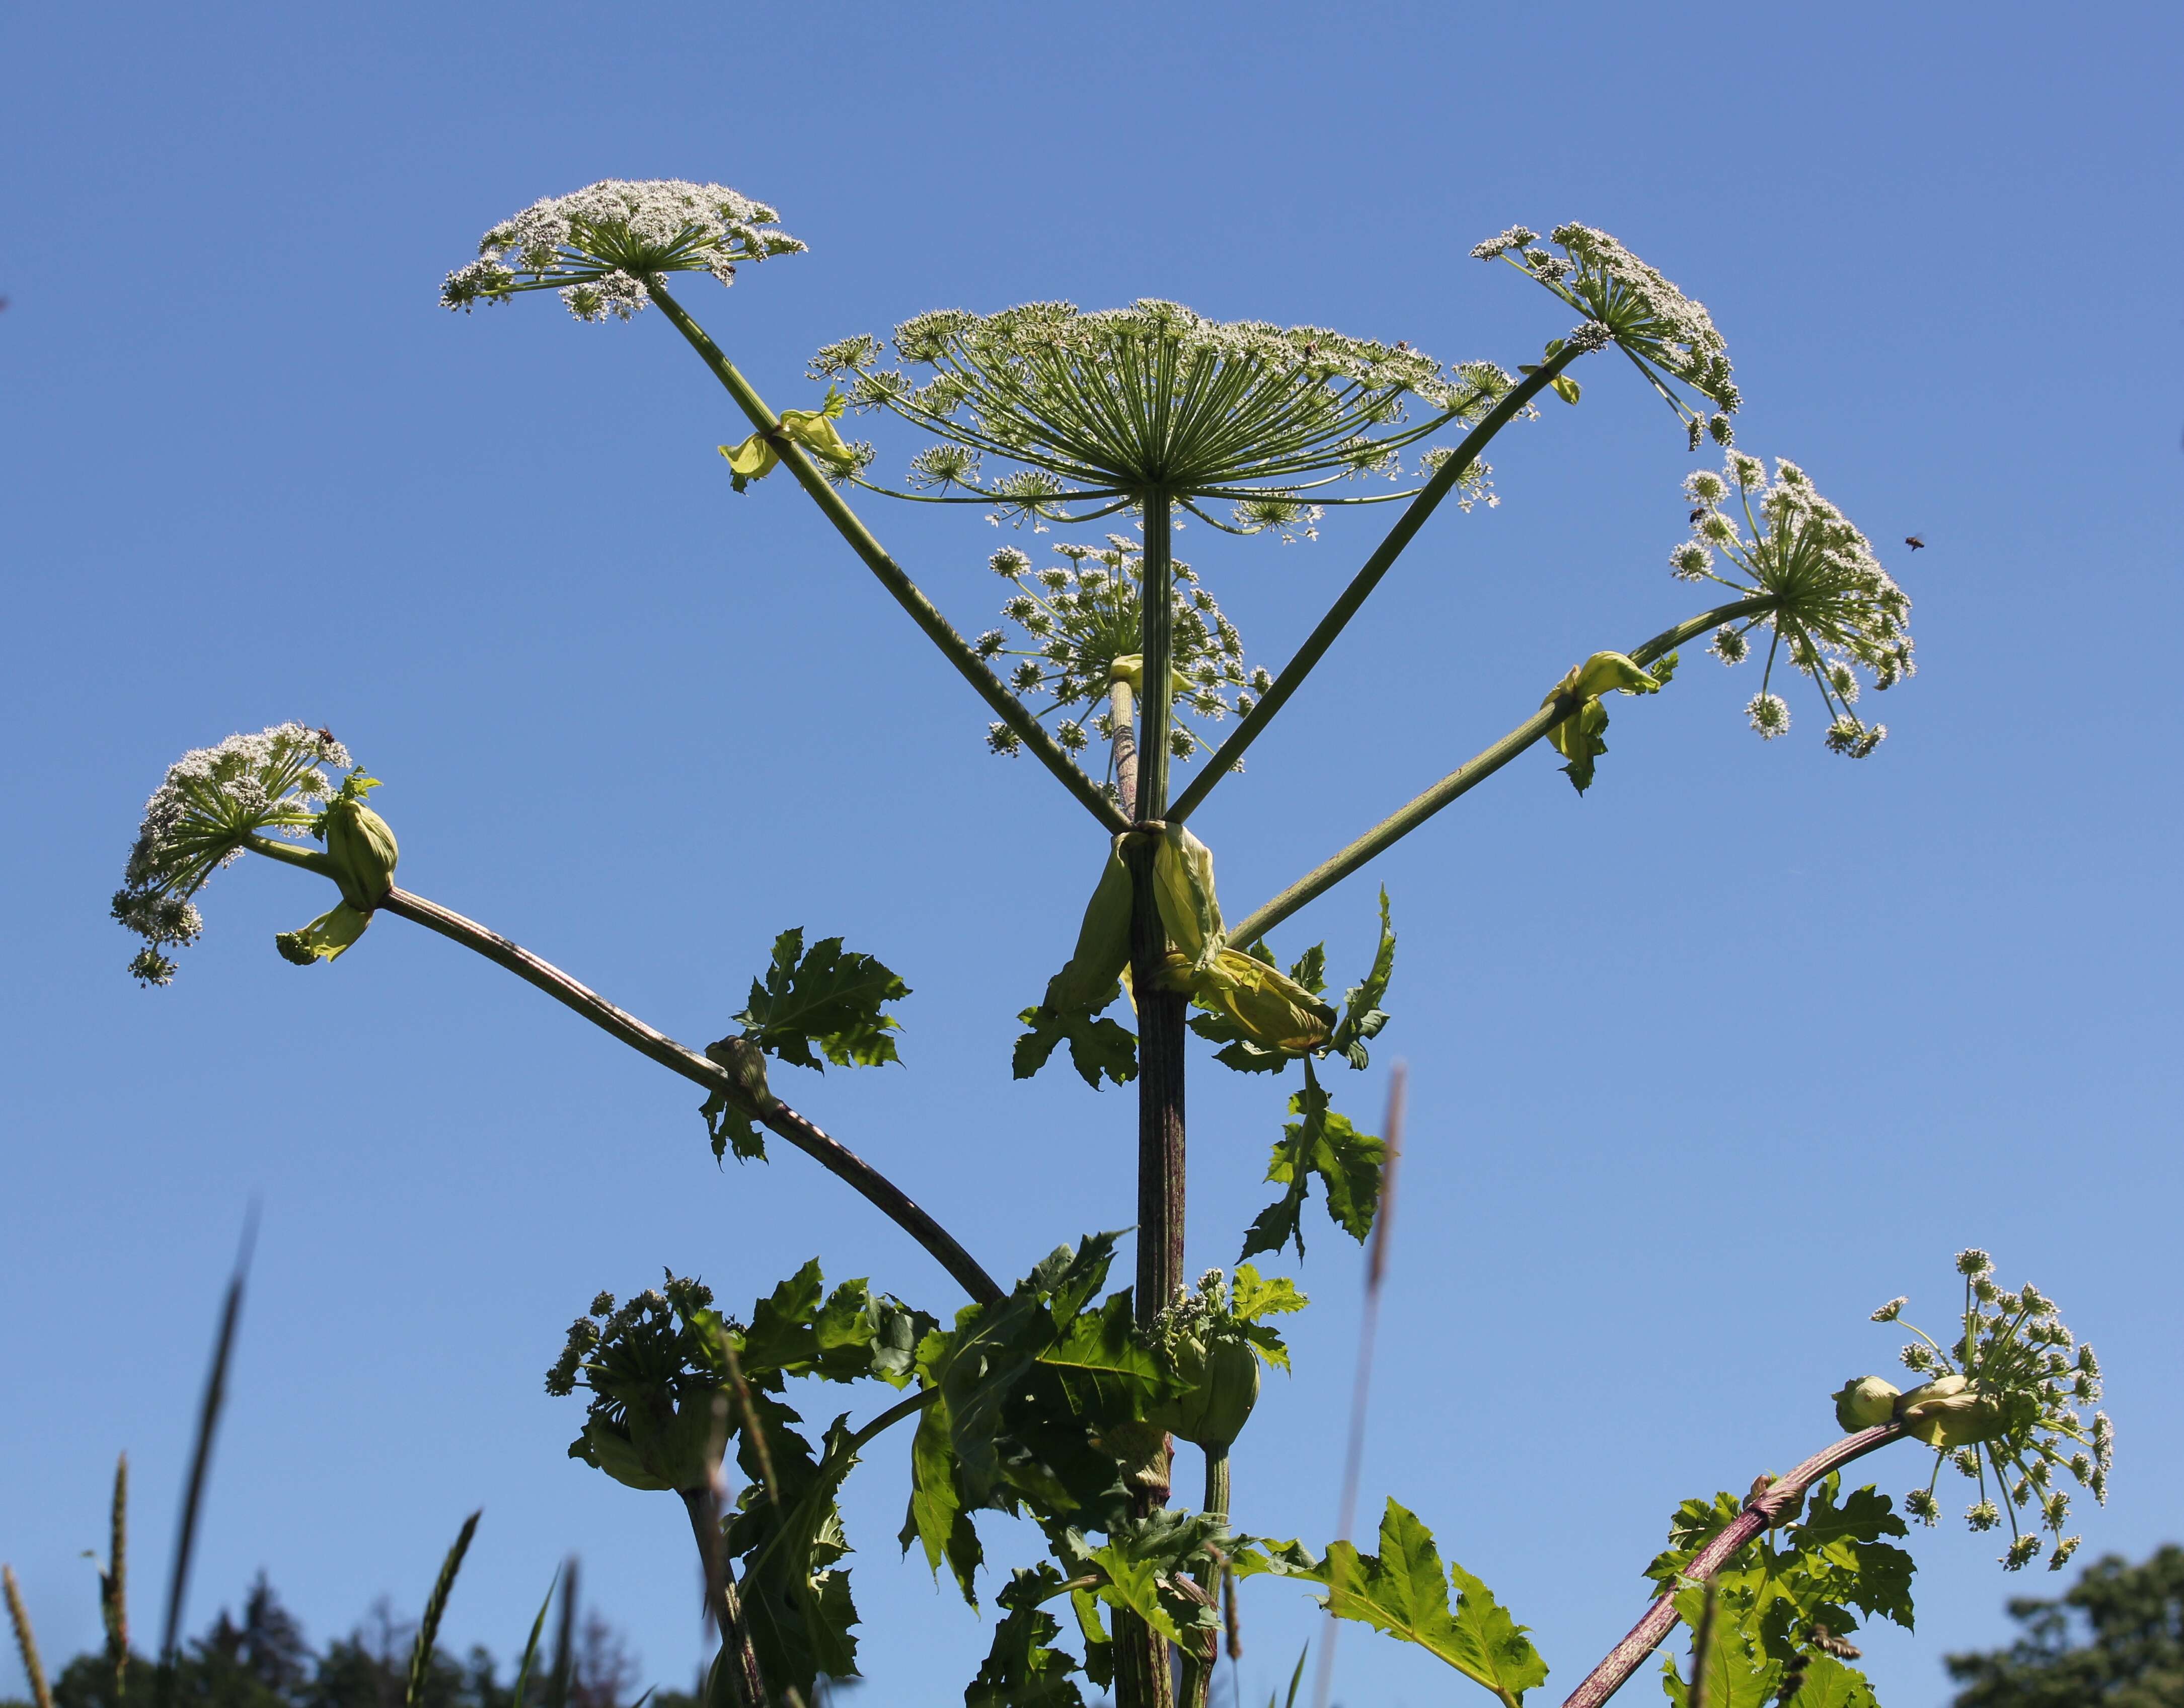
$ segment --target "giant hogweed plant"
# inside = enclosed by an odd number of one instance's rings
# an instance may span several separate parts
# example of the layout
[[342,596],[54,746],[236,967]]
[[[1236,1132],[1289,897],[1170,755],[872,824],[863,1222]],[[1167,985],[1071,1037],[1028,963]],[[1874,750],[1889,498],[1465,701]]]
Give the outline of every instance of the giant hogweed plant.
[[[783,470],[990,712],[992,749],[1031,758],[1085,808],[1089,900],[1054,977],[1022,1010],[1017,1077],[1070,1064],[1094,1091],[1135,1085],[1139,1199],[1129,1286],[1109,1288],[1118,1235],[1083,1236],[1006,1287],[908,1195],[778,1094],[773,1070],[893,1061],[901,977],[869,954],[785,930],[729,1035],[698,1050],[668,1037],[515,943],[396,884],[397,839],[365,798],[375,784],[327,730],[290,723],[186,755],[152,798],[114,911],[147,942],[132,970],[158,985],[203,925],[195,898],[214,869],[253,853],[331,879],[335,906],[276,943],[294,963],[337,959],[383,913],[424,927],[502,966],[703,1091],[715,1156],[760,1160],[774,1138],[818,1161],[916,1240],[969,1298],[947,1314],[823,1277],[817,1259],[734,1315],[694,1279],[590,1304],[547,1383],[588,1404],[571,1454],[633,1488],[675,1494],[686,1506],[722,1644],[710,1687],[719,1708],[799,1702],[861,1667],[838,1491],[882,1433],[907,1430],[910,1488],[901,1544],[1001,1611],[968,1705],[1074,1704],[1104,1690],[1126,1708],[1204,1704],[1239,1579],[1293,1578],[1333,1613],[1422,1647],[1513,1707],[1548,1673],[1523,1627],[1402,1505],[1389,1501],[1374,1552],[1252,1535],[1231,1489],[1228,1457],[1304,1295],[1250,1261],[1304,1251],[1314,1187],[1334,1224],[1362,1242],[1379,1209],[1384,1143],[1334,1109],[1330,1086],[1384,1028],[1396,942],[1384,890],[1378,940],[1337,1000],[1323,946],[1278,957],[1268,934],[1530,748],[1545,744],[1581,793],[1605,754],[1609,698],[1660,692],[1694,640],[1728,666],[1760,655],[1747,717],[1764,739],[1788,730],[1795,678],[1817,695],[1830,749],[1863,759],[1886,734],[1858,704],[1913,673],[1908,600],[1857,528],[1797,466],[1734,447],[1738,398],[1724,342],[1704,309],[1603,232],[1509,230],[1474,251],[1544,287],[1569,316],[1535,360],[1511,370],[1312,327],[1215,322],[1160,300],[1090,313],[1065,303],[928,313],[818,351],[807,406],[776,411],[676,295],[685,272],[716,278],[801,252],[768,208],[717,185],[610,181],[537,204],[494,229],[442,290],[453,310],[552,289],[582,322],[660,311],[727,393],[749,430],[721,449],[734,489],[774,500]],[[1579,404],[1580,364],[1625,364],[1669,405],[1694,453],[1711,440],[1724,460],[1690,475],[1675,502],[1690,523],[1665,567],[1710,601],[1619,650],[1596,634],[1510,731],[1232,924],[1193,823],[1440,509],[1492,501],[1485,451],[1546,398]],[[1744,1495],[1685,1502],[1649,1574],[1658,1599],[1567,1700],[1603,1701],[1685,1620],[1703,1628],[1689,1662],[1666,1664],[1678,1702],[1868,1702],[1850,1636],[1861,1616],[1910,1621],[1905,1527],[1889,1496],[1841,1485],[1845,1465],[1897,1440],[1916,1440],[1980,1484],[1973,1527],[2008,1527],[2008,1566],[2068,1558],[2066,1476],[2104,1497],[2112,1432],[2079,1409],[2098,1397],[2098,1366],[2036,1288],[2002,1292],[1983,1253],[1964,1253],[1962,1331],[1910,1347],[1911,1389],[1864,1377],[1836,1397],[1843,1438]],[[1280,669],[1247,665],[1242,638],[1173,541],[1184,515],[1221,534],[1311,537],[1334,511],[1374,505],[1393,521]],[[1223,1069],[1268,1076],[1287,1106],[1267,1169],[1273,1200],[1240,1235],[1234,1271],[1184,1276],[1185,1071],[1194,1051]],[[988,562],[1006,585],[999,625],[966,639],[852,507],[856,494],[969,509],[1017,532]],[[811,1427],[791,1405],[789,1381],[883,1390],[871,1416]],[[1029,1519],[1039,1557],[994,1577],[978,1514]],[[921,438],[897,480],[841,427],[855,415]],[[1205,1484],[1195,1506],[1178,1483],[1176,1443],[1197,1448]],[[1930,1477],[1902,1508],[1930,1523],[1940,1509]]]

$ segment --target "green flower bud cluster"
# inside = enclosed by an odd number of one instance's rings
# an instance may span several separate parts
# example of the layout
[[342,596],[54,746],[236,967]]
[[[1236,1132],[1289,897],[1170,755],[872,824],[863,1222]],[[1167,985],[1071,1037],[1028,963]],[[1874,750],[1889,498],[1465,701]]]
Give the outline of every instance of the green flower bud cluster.
[[1259,1393],[1261,1362],[1288,1369],[1288,1354],[1279,1332],[1259,1319],[1303,1309],[1308,1302],[1287,1280],[1266,1281],[1246,1264],[1237,1270],[1233,1284],[1218,1269],[1206,1271],[1192,1293],[1180,1292],[1150,1330],[1156,1351],[1172,1376],[1191,1385],[1188,1392],[1150,1413],[1147,1421],[1212,1453],[1225,1453],[1248,1422]]
[[[1975,1249],[1958,1253],[1956,1264],[1966,1289],[1960,1333],[1947,1348],[1908,1323],[1918,1339],[1903,1349],[1903,1363],[1929,1379],[1906,1393],[1877,1376],[1854,1378],[1834,1396],[1837,1421],[1848,1432],[1899,1422],[1908,1435],[1936,1450],[1933,1478],[1905,1498],[1906,1510],[1931,1525],[1939,1515],[1933,1484],[1945,1462],[1979,1484],[1981,1498],[1967,1515],[1975,1530],[1991,1529],[2007,1519],[2013,1539],[2001,1562],[2014,1571],[2038,1557],[2045,1545],[2038,1535],[2020,1531],[2018,1513],[2036,1509],[2038,1526],[2055,1537],[2049,1569],[2059,1569],[2081,1540],[2061,1533],[2070,1497],[2051,1484],[2064,1470],[2104,1504],[2114,1435],[2106,1414],[2095,1411],[2089,1424],[2078,1408],[2101,1397],[2100,1365],[2090,1345],[2077,1342],[2052,1301],[2030,1284],[2013,1292],[1995,1284],[1988,1254]],[[1898,1297],[1871,1314],[1877,1322],[1900,1322],[1906,1300]]]
[[601,1292],[571,1328],[564,1352],[545,1377],[548,1393],[567,1396],[582,1382],[593,1396],[584,1427],[568,1449],[570,1457],[591,1465],[631,1488],[654,1491],[699,1489],[710,1486],[728,1432],[727,1402],[729,1378],[726,1337],[738,1330],[713,1310],[710,1289],[670,1272],[660,1288],[645,1291],[617,1308],[612,1294]]

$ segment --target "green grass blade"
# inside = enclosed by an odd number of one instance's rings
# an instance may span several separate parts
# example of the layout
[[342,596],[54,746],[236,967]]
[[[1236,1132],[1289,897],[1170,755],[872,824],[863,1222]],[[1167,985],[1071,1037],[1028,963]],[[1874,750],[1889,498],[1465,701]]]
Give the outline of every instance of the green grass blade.
[[219,1418],[224,1402],[226,1381],[256,1229],[256,1209],[254,1204],[248,1219],[237,1260],[226,1294],[213,1359],[203,1398],[171,1570],[161,1645],[157,1700],[164,1708],[171,1697],[175,1661],[187,1584]]
[[526,1697],[530,1677],[535,1663],[545,1619],[561,1577],[558,1566],[535,1618],[524,1649],[512,1690],[510,1708],[526,1708]]
[[53,1708],[53,1700],[42,1667],[33,1631],[12,1566],[0,1566],[0,1586],[4,1586],[4,1594],[24,1669],[32,1689],[36,1708]]
[[482,1515],[482,1509],[467,1516],[443,1563],[423,1613],[411,1655],[405,1695],[406,1708],[418,1708],[430,1671],[439,1626],[460,1568]]

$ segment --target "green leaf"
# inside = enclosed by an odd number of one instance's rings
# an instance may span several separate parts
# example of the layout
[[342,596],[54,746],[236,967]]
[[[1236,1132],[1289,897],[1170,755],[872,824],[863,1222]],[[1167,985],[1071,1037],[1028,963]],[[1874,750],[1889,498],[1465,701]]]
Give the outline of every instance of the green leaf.
[[1288,1053],[1266,1048],[1245,1034],[1242,1027],[1227,1014],[1216,1012],[1202,1012],[1191,1014],[1187,1022],[1192,1030],[1206,1041],[1223,1046],[1215,1052],[1215,1059],[1234,1071],[1247,1073],[1280,1073],[1296,1058]]
[[731,1147],[739,1160],[766,1160],[763,1137],[758,1127],[746,1114],[733,1106],[722,1091],[716,1090],[707,1097],[699,1111],[706,1124],[716,1161],[720,1162]]
[[[1704,1708],[1769,1708],[1780,1688],[1783,1668],[1779,1661],[1756,1661],[1733,1633],[1722,1632],[1717,1625],[1717,1640],[1713,1644],[1708,1661]],[[1663,1659],[1663,1689],[1671,1702],[1684,1708],[1690,1690],[1674,1655]],[[1801,1693],[1798,1708],[1807,1708]]]
[[1801,1555],[1835,1569],[1828,1582],[1829,1600],[1857,1606],[1869,1616],[1884,1616],[1909,1630],[1914,1626],[1910,1587],[1916,1564],[1909,1553],[1880,1540],[1882,1536],[1905,1536],[1908,1527],[1892,1511],[1892,1501],[1869,1485],[1854,1492],[1838,1507],[1833,1504],[1839,1478],[1830,1476],[1815,1489],[1803,1521],[1791,1531],[1791,1541]]
[[1059,1621],[1042,1610],[1042,1604],[1060,1594],[1065,1579],[1050,1564],[1042,1561],[1034,1570],[1016,1570],[1011,1583],[995,1598],[1007,1613],[996,1627],[989,1653],[965,1694],[966,1708],[1083,1708],[1083,1698],[1071,1675],[1081,1669],[1073,1657],[1049,1645],[1060,1632]]
[[937,1576],[944,1561],[967,1604],[976,1608],[975,1575],[983,1560],[982,1547],[971,1519],[958,1471],[945,1398],[928,1404],[922,1414],[911,1447],[911,1491],[907,1516],[898,1538],[905,1554],[914,1541],[922,1546],[929,1567]]
[[1134,1613],[1169,1642],[1188,1644],[1187,1632],[1217,1628],[1218,1611],[1173,1586],[1174,1577],[1208,1571],[1212,1564],[1208,1546],[1226,1536],[1225,1521],[1210,1514],[1161,1510],[1117,1521],[1102,1547],[1085,1551],[1083,1560],[1106,1578],[1094,1593],[1109,1605]]
[[816,1258],[754,1306],[749,1327],[743,1331],[737,1349],[745,1376],[753,1383],[777,1389],[783,1376],[811,1376],[844,1383],[876,1376],[899,1388],[906,1386],[913,1372],[916,1344],[937,1324],[934,1319],[888,1296],[873,1296],[863,1278],[844,1281],[827,1296]]
[[1802,1683],[1791,1700],[1796,1708],[1879,1708],[1872,1687],[1864,1672],[1834,1657],[1820,1654],[1806,1661]]
[[[1513,1706],[1524,1691],[1545,1681],[1548,1669],[1521,1627],[1479,1579],[1451,1562],[1446,1581],[1433,1536],[1415,1516],[1390,1499],[1380,1525],[1378,1556],[1362,1555],[1351,1543],[1340,1541],[1329,1547],[1319,1578],[1328,1587],[1328,1609],[1337,1616],[1357,1621],[1424,1648]],[[1451,1582],[1458,1595],[1452,1610],[1448,1598]]]
[[[839,1487],[857,1461],[846,1415],[835,1419],[824,1435],[824,1454],[815,1456],[807,1441],[788,1426],[797,1414],[766,1395],[754,1394],[752,1405],[766,1439],[767,1454],[761,1459],[746,1426],[737,1458],[749,1482],[724,1532],[727,1552],[744,1561],[739,1584],[748,1625],[763,1675],[777,1692],[791,1685],[811,1700],[818,1677],[856,1677],[856,1642],[850,1629],[859,1621],[845,1571],[836,1564],[850,1552],[837,1504]],[[772,1466],[777,1482],[770,1487],[760,1480],[764,1466]]]
[[1353,1069],[1364,1069],[1370,1062],[1363,1043],[1379,1034],[1390,1018],[1379,1008],[1391,978],[1396,939],[1391,927],[1388,895],[1384,885],[1379,893],[1380,935],[1371,969],[1362,981],[1346,991],[1344,1013],[1334,1031],[1330,1048],[1345,1056]]
[[1087,1084],[1098,1091],[1104,1077],[1120,1086],[1135,1078],[1137,1070],[1135,1035],[1115,1020],[1081,1011],[1056,1012],[1039,1006],[1022,1011],[1017,1018],[1029,1030],[1017,1040],[1012,1056],[1013,1078],[1030,1079],[1045,1066],[1057,1045],[1066,1040],[1069,1043],[1072,1064]]
[[1292,965],[1289,977],[1316,996],[1323,995],[1326,988],[1325,974],[1326,955],[1323,943],[1314,946]]
[[882,1011],[883,1004],[911,994],[902,979],[869,955],[844,952],[840,937],[823,939],[805,952],[800,927],[780,934],[765,980],[753,981],[747,1008],[736,1016],[761,1048],[794,1065],[822,1068],[812,1045],[837,1066],[877,1065],[899,1059],[891,1032],[898,1029],[897,1020]]
[[1331,1109],[1307,1060],[1306,1087],[1290,1098],[1290,1110],[1301,1120],[1284,1125],[1284,1137],[1273,1146],[1266,1179],[1289,1187],[1284,1197],[1262,1213],[1247,1232],[1240,1258],[1278,1250],[1294,1239],[1300,1258],[1305,1253],[1300,1218],[1311,1177],[1323,1182],[1329,1214],[1344,1231],[1362,1242],[1369,1233],[1377,1208],[1384,1153],[1383,1140],[1358,1131],[1346,1118]]
[[1560,768],[1568,776],[1577,792],[1582,795],[1594,782],[1596,760],[1609,751],[1603,738],[1609,719],[1603,704],[1598,698],[1586,700],[1579,709],[1548,731],[1548,742],[1569,762]]
[[1567,404],[1574,405],[1580,400],[1580,388],[1579,382],[1565,375],[1557,376],[1550,383],[1552,389]]

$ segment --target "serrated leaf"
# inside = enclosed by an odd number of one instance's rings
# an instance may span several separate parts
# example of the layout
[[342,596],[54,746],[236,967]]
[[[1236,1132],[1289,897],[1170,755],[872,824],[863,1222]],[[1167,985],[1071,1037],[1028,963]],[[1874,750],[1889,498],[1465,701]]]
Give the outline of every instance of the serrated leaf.
[[1058,1044],[1067,1041],[1072,1066],[1089,1086],[1100,1090],[1103,1078],[1121,1086],[1136,1077],[1136,1036],[1115,1020],[1078,1011],[1055,1013],[1042,1007],[1025,1009],[1017,1018],[1029,1030],[1017,1040],[1012,1054],[1012,1075],[1017,1080],[1031,1078],[1045,1066]]
[[1594,698],[1585,701],[1580,708],[1546,732],[1549,743],[1569,762],[1560,768],[1568,776],[1576,791],[1582,795],[1594,782],[1596,759],[1609,751],[1603,735],[1610,719],[1601,700]]
[[1380,1033],[1390,1018],[1380,1007],[1391,978],[1396,940],[1391,926],[1389,898],[1384,885],[1379,891],[1379,936],[1371,969],[1361,983],[1347,989],[1342,1018],[1333,1035],[1331,1049],[1345,1057],[1354,1069],[1364,1069],[1370,1062],[1363,1043]]
[[902,979],[868,954],[844,952],[841,937],[822,939],[805,952],[801,927],[780,934],[764,980],[753,981],[747,1008],[736,1016],[760,1047],[792,1064],[818,1069],[823,1065],[811,1047],[816,1044],[826,1060],[840,1066],[878,1065],[899,1059],[891,1034],[899,1028],[895,1018],[883,1012],[883,1004],[911,994]]
[[1283,1197],[1260,1214],[1247,1232],[1240,1258],[1278,1250],[1294,1239],[1300,1258],[1304,1253],[1300,1216],[1312,1177],[1323,1183],[1328,1212],[1340,1227],[1362,1243],[1370,1231],[1377,1208],[1384,1153],[1381,1138],[1358,1131],[1346,1118],[1332,1110],[1307,1059],[1305,1087],[1290,1099],[1290,1110],[1301,1119],[1284,1125],[1283,1138],[1273,1146],[1266,1179],[1289,1188]]
[[[1390,1499],[1380,1525],[1378,1556],[1363,1555],[1346,1541],[1332,1544],[1320,1570],[1329,1611],[1422,1647],[1515,1707],[1524,1691],[1545,1681],[1548,1669],[1520,1627],[1479,1579],[1451,1562],[1446,1576],[1432,1534],[1415,1515]],[[1451,1584],[1458,1591],[1455,1606],[1450,1605]]]
[[1231,1278],[1230,1313],[1247,1323],[1267,1316],[1295,1313],[1307,1308],[1310,1301],[1287,1276],[1262,1277],[1253,1265],[1241,1263]]
[[[1778,1661],[1755,1661],[1739,1641],[1720,1639],[1713,1644],[1708,1661],[1704,1708],[1769,1708],[1780,1688],[1783,1669]],[[1691,1690],[1674,1655],[1663,1659],[1663,1693],[1677,1708],[1685,1708]]]
[[[751,1406],[766,1437],[766,1454],[759,1454],[746,1422],[737,1459],[748,1482],[723,1532],[727,1553],[744,1562],[739,1584],[762,1674],[777,1692],[792,1686],[811,1700],[817,1677],[855,1677],[856,1640],[850,1631],[859,1620],[841,1559],[850,1552],[836,1500],[841,1483],[857,1462],[846,1415],[836,1418],[824,1434],[824,1452],[817,1455],[791,1425],[798,1415],[767,1394],[754,1393]],[[777,1481],[770,1487],[761,1480],[769,1465]]]
[[1882,1536],[1906,1536],[1908,1527],[1893,1512],[1892,1500],[1870,1485],[1853,1492],[1838,1507],[1834,1502],[1839,1480],[1832,1475],[1816,1488],[1803,1521],[1791,1530],[1791,1541],[1798,1552],[1836,1568],[1824,1584],[1829,1600],[1857,1606],[1869,1616],[1885,1616],[1908,1629],[1914,1626],[1910,1588],[1916,1565],[1909,1553],[1880,1540]]
[[1796,1708],[1879,1708],[1869,1681],[1862,1672],[1834,1657],[1822,1655],[1811,1657],[1804,1664],[1802,1683],[1790,1700]]
[[1084,1553],[1084,1560],[1108,1580],[1095,1588],[1095,1595],[1110,1605],[1134,1613],[1170,1642],[1188,1643],[1186,1630],[1206,1630],[1219,1623],[1216,1610],[1172,1586],[1175,1577],[1210,1566],[1207,1547],[1227,1535],[1225,1521],[1214,1515],[1157,1510],[1143,1516],[1117,1521],[1104,1545]]
[[1059,1623],[1041,1605],[1061,1592],[1064,1579],[1050,1564],[1042,1561],[1035,1569],[1015,1571],[1011,1583],[995,1598],[1007,1613],[996,1628],[989,1654],[965,1694],[966,1708],[1083,1708],[1083,1698],[1071,1675],[1080,1670],[1075,1658],[1050,1645],[1061,1631]]
[[958,1477],[950,1424],[944,1398],[928,1404],[922,1414],[911,1447],[911,1492],[905,1525],[898,1538],[905,1553],[914,1542],[922,1545],[930,1569],[937,1576],[944,1562],[968,1605],[978,1606],[974,1577],[983,1555]]
[[766,1160],[762,1134],[752,1120],[732,1105],[724,1092],[714,1091],[700,1107],[701,1116],[705,1119],[716,1163],[723,1159],[730,1147],[739,1160]]
[[1289,977],[1316,996],[1323,995],[1326,988],[1325,974],[1326,955],[1323,942],[1314,946],[1305,952],[1290,968]]
[[886,1296],[873,1297],[863,1278],[844,1281],[827,1295],[816,1258],[755,1304],[738,1343],[738,1357],[749,1381],[777,1389],[782,1376],[811,1376],[844,1383],[875,1376],[900,1387],[909,1381],[917,1341],[936,1325],[933,1319]]

